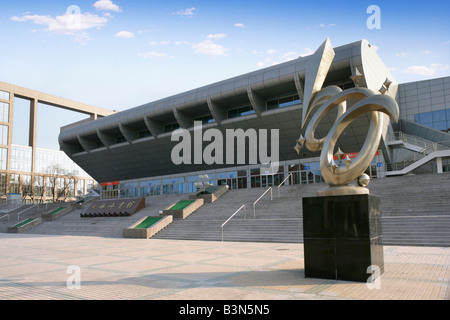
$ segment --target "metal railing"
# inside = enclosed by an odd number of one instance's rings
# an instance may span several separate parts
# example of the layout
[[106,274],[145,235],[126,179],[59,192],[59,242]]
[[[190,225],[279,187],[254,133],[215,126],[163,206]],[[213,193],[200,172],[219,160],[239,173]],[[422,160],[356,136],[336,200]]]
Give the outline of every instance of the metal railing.
[[226,224],[240,211],[243,209],[244,209],[244,221],[246,218],[246,206],[244,205],[242,205],[239,209],[234,212],[221,226],[221,233],[222,243],[223,241],[223,229]]
[[18,213],[17,214],[17,220],[20,220],[20,215],[25,212],[39,205],[36,204]]
[[420,151],[412,151],[411,155],[399,161],[392,163],[387,164],[391,171],[396,171],[401,170],[416,162],[430,154],[436,151],[445,150],[450,150],[450,142],[448,141],[434,142],[421,138],[410,135],[400,131],[394,133],[390,135],[390,139],[395,140],[400,140],[405,142],[416,146],[423,149]]
[[271,199],[272,200],[273,200],[272,187],[270,187],[253,203],[253,207],[254,219],[256,215],[256,203],[269,191],[270,191]]
[[6,217],[7,217],[7,221],[9,222],[9,214],[6,214],[2,216],[1,215],[0,220]]
[[290,176],[291,178],[291,185],[293,185],[293,174],[291,173],[278,185],[277,189],[278,187],[278,199],[280,196],[280,187],[287,181]]

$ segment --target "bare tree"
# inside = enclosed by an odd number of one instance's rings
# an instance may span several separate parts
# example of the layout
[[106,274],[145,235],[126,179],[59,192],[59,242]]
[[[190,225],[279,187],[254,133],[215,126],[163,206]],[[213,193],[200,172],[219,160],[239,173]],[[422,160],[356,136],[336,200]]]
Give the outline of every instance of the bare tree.
[[[59,164],[55,164],[48,167],[46,171],[47,171],[47,176],[51,178],[50,181],[50,185],[52,194],[53,202],[61,201],[64,202],[68,199],[68,191],[69,183],[65,183],[66,177],[70,181],[75,181],[75,174],[66,170],[61,168]],[[64,186],[61,188],[58,184],[58,179],[64,179]],[[56,186],[56,192],[54,191]]]

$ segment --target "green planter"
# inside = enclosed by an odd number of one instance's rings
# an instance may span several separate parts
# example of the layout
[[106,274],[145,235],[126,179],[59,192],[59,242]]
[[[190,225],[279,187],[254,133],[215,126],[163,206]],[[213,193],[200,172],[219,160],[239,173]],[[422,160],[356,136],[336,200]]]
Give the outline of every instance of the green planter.
[[43,222],[41,218],[29,218],[25,220],[24,220],[13,226],[9,227],[8,226],[7,232],[10,233],[21,233],[26,231]]
[[170,215],[163,217],[146,217],[140,220],[129,227],[123,230],[123,237],[128,238],[142,238],[146,239],[150,238],[168,225],[173,221],[173,217]]

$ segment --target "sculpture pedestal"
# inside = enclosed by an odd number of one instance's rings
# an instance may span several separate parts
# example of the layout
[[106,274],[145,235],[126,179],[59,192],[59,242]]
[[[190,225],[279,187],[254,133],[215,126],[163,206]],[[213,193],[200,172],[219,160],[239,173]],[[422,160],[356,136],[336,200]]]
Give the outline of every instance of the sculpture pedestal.
[[384,262],[380,202],[380,197],[368,194],[360,195],[324,196],[303,198],[303,226],[304,248],[305,277],[366,282],[372,274],[371,270],[378,270],[380,276],[384,271]]

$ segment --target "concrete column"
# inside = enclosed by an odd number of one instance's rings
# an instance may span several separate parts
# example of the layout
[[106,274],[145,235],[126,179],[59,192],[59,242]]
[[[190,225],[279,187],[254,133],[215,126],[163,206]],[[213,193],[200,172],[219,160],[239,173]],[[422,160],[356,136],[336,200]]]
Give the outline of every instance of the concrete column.
[[30,116],[29,137],[29,146],[32,147],[32,166],[31,164],[32,170],[30,171],[34,174],[35,171],[36,159],[37,127],[37,109],[38,101],[36,98],[32,98],[30,102]]
[[443,171],[442,158],[436,158],[437,170],[438,175],[439,173],[443,173]]

